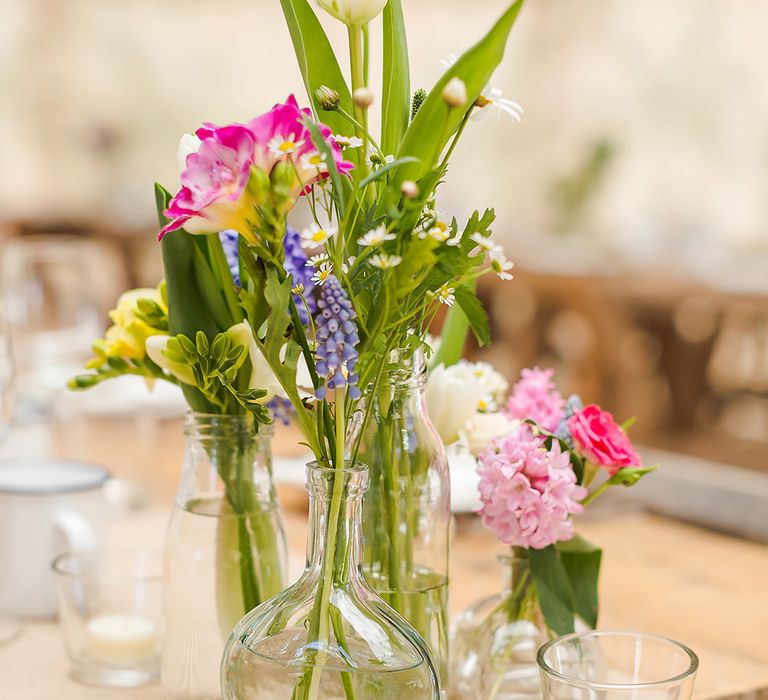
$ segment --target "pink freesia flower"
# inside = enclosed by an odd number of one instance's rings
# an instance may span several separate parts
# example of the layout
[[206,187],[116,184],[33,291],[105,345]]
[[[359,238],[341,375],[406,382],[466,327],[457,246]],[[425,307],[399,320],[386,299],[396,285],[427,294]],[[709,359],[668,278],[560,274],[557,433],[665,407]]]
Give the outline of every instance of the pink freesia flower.
[[570,417],[567,422],[568,428],[579,451],[594,464],[607,468],[612,475],[626,467],[642,467],[642,461],[624,430],[615,422],[612,415],[595,405],[590,405]]
[[537,367],[532,369],[524,369],[521,374],[521,379],[515,384],[505,409],[505,413],[511,418],[523,421],[532,420],[549,432],[554,432],[564,417],[565,401],[552,380],[554,373],[553,369],[542,370]]
[[543,438],[534,435],[529,426],[522,426],[515,433],[495,440],[493,444],[479,459],[478,473],[480,477],[479,491],[482,504],[479,512],[485,525],[494,532],[499,539],[507,545],[538,549],[542,549],[559,541],[571,539],[574,535],[574,527],[570,515],[583,511],[579,500],[587,496],[587,490],[577,484],[576,476],[571,466],[569,453],[561,451],[559,443],[555,442],[551,450],[545,448]]
[[[304,121],[311,113],[309,109],[301,110],[292,94],[285,103],[276,105],[272,110],[245,125],[237,124],[221,127],[206,122],[195,134],[200,140],[199,150],[187,156],[186,165],[181,177],[182,188],[170,203],[165,215],[172,221],[160,231],[160,236],[182,228],[193,234],[219,233],[230,228],[249,240],[254,241],[253,224],[258,219],[254,214],[255,203],[248,188],[252,167],[261,168],[268,176],[279,161],[291,161],[296,177],[290,191],[295,198],[309,191],[314,184],[328,177],[328,167],[324,158],[315,147]],[[337,169],[342,174],[346,174],[355,166],[343,159],[341,150],[331,137],[331,129],[322,123],[316,124],[331,149]]]

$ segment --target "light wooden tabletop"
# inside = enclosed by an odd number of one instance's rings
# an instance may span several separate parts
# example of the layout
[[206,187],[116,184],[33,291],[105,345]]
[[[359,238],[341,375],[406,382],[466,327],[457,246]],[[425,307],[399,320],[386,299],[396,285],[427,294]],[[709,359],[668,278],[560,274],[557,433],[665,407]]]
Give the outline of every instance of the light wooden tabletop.
[[[580,520],[579,531],[605,549],[601,588],[601,627],[650,631],[677,639],[692,647],[702,659],[695,697],[704,700],[768,700],[768,547],[720,535],[646,513],[613,513]],[[68,679],[68,663],[55,621],[26,623],[18,639],[0,648],[0,700],[160,700],[162,693],[157,686],[128,691],[84,687]],[[110,465],[122,478],[134,477],[151,482],[158,497],[152,506],[120,516],[111,523],[107,540],[115,546],[151,546],[162,542],[168,511],[169,496],[178,477],[180,461],[180,429],[166,432],[161,452],[156,452],[153,464],[127,459],[125,451],[112,442],[109,446],[116,462]],[[495,557],[501,548],[471,515],[457,519],[451,566],[451,607],[454,613],[480,597],[500,589],[502,574]],[[305,496],[293,487],[281,487],[281,497],[285,505],[292,574],[296,575],[302,568],[306,529]],[[61,452],[49,443],[46,450]],[[36,451],[45,440],[35,442]]]

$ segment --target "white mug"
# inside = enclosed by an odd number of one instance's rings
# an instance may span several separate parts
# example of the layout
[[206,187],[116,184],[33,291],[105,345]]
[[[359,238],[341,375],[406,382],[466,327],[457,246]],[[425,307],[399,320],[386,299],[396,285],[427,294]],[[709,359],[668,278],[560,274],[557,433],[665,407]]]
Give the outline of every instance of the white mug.
[[47,617],[56,614],[55,584],[51,564],[54,558],[67,551],[96,548],[100,545],[107,514],[106,503],[103,496],[103,486],[110,477],[109,472],[100,467],[83,463],[49,459],[1,459],[0,464],[0,612],[28,617]]

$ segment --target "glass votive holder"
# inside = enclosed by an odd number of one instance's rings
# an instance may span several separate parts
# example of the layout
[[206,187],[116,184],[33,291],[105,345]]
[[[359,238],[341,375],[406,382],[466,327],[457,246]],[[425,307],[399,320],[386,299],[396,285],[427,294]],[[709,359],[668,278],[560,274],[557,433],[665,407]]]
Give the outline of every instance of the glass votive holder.
[[155,682],[159,678],[162,625],[162,557],[160,553],[148,550],[126,550],[116,549],[69,553],[60,556],[52,562],[57,583],[60,630],[72,665],[72,678],[90,685],[130,688]]
[[694,682],[699,663],[696,654],[684,645],[666,638],[649,634],[629,632],[593,631],[581,634],[573,634],[553,640],[542,646],[538,653],[538,663],[542,681],[542,689],[545,700],[630,700],[688,700],[692,698]]

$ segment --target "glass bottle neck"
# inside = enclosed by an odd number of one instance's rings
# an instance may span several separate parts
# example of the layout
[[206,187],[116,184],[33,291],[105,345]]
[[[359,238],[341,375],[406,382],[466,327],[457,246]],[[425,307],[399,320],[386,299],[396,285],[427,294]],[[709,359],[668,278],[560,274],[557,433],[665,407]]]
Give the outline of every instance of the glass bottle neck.
[[246,488],[250,498],[262,503],[271,503],[274,499],[274,487],[272,481],[271,448],[273,430],[271,426],[256,426],[250,416],[229,416],[188,413],[185,423],[186,447],[185,454],[184,471],[176,502],[183,506],[191,501],[216,499],[238,493],[236,488],[238,484]]
[[310,494],[310,526],[308,538],[306,571],[304,575],[324,575],[330,568],[328,558],[333,557],[332,573],[338,584],[347,584],[358,578],[361,559],[361,527],[362,499],[368,483],[367,467],[350,467],[343,470],[336,470],[311,464],[307,472],[307,487]]

